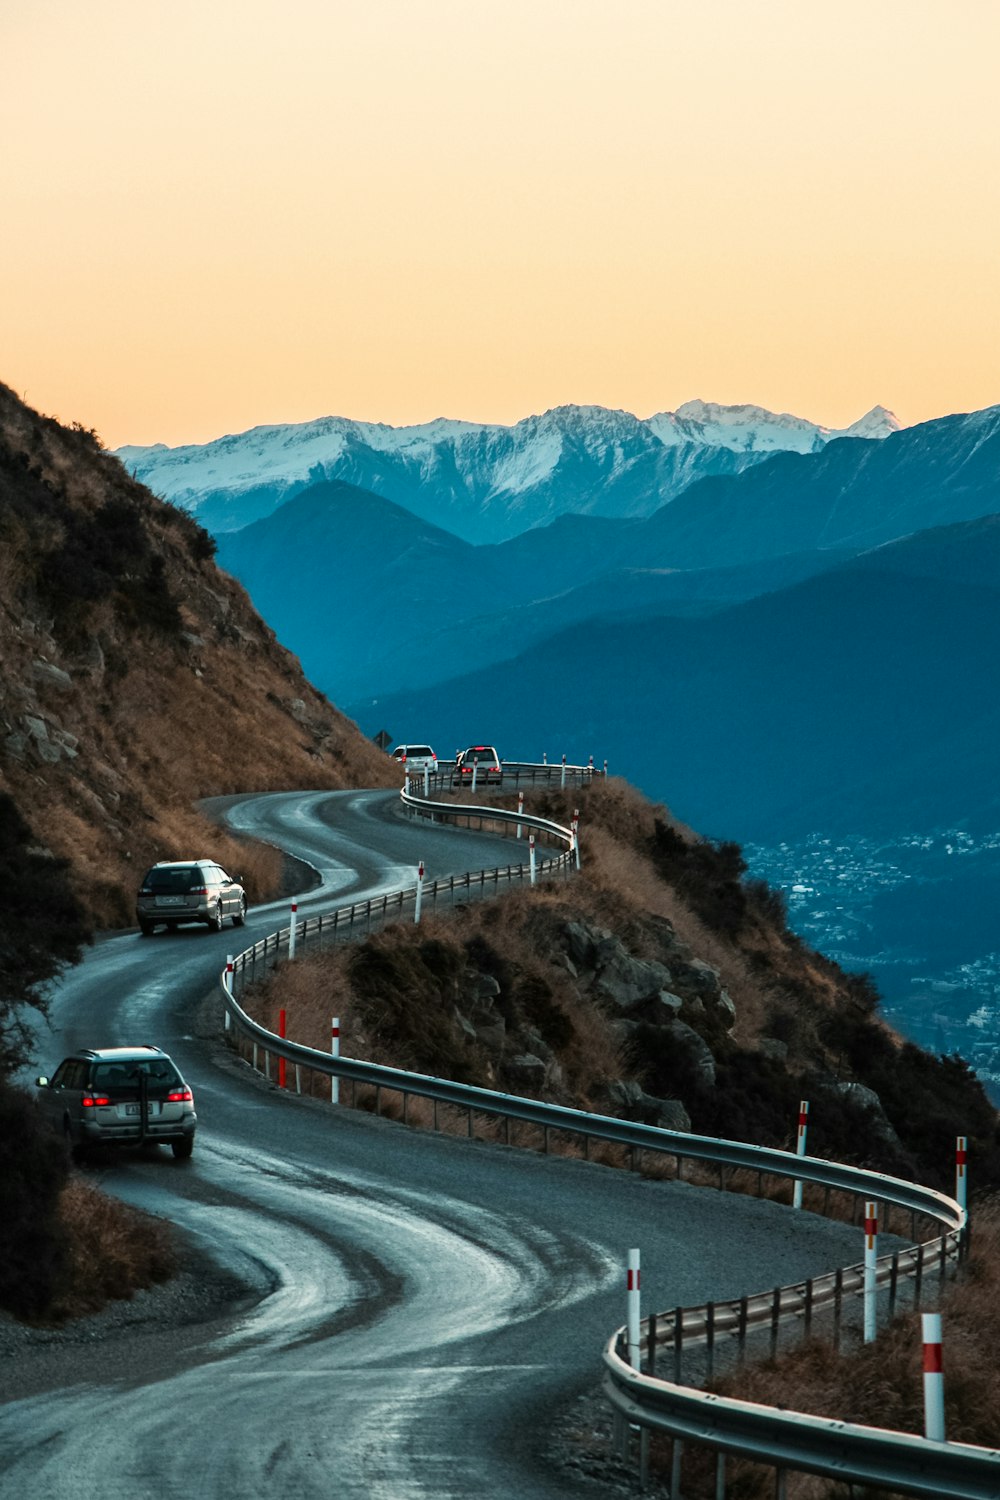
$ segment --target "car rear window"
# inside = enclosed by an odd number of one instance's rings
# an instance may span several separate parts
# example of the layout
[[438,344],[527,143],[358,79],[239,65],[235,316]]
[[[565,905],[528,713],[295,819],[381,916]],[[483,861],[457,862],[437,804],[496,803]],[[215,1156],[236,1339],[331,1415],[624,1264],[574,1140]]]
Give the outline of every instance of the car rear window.
[[143,882],[143,887],[158,893],[185,893],[194,886],[204,883],[199,870],[193,867],[154,868],[149,871]]
[[116,1062],[97,1063],[94,1068],[92,1086],[112,1095],[116,1090],[134,1092],[139,1088],[141,1075],[146,1074],[148,1085],[152,1089],[163,1087],[170,1088],[181,1082],[180,1075],[172,1063],[162,1059],[152,1060],[143,1059],[127,1060]]
[[422,757],[433,758],[434,753],[429,745],[414,745],[407,747],[407,753],[408,757]]

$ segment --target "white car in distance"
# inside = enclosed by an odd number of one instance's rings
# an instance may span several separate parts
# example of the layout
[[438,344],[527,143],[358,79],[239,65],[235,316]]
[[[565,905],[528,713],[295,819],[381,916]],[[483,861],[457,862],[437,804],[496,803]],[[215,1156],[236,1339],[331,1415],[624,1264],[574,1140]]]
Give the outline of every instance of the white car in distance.
[[437,772],[437,757],[431,746],[424,744],[403,744],[395,747],[391,752],[392,758],[397,760],[406,776],[418,775],[422,776],[425,770],[430,774]]

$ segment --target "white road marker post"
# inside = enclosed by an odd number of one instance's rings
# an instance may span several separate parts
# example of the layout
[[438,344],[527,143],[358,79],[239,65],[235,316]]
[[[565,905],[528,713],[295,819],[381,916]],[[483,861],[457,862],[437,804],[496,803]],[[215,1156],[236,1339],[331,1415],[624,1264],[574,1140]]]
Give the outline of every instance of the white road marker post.
[[478,756],[475,756],[473,760],[473,766],[471,786],[472,793],[475,793],[477,785],[477,779],[479,760]]
[[561,779],[560,783],[561,789],[564,789],[566,784],[566,761],[567,759],[565,754],[562,755],[561,774]]
[[955,1197],[962,1211],[967,1210],[967,1137],[960,1136],[956,1138],[956,1182]]
[[628,1251],[627,1274],[627,1335],[629,1362],[633,1369],[639,1370],[641,1359],[640,1332],[640,1249],[633,1248]]
[[536,863],[535,840],[535,836],[532,832],[529,836],[529,857],[530,883],[533,887],[536,883]]
[[425,763],[423,770],[423,794],[425,799],[429,798],[429,766]]
[[608,763],[606,757],[603,762],[603,774],[606,779],[608,772]]
[[[331,1056],[336,1059],[340,1057],[340,1020],[338,1016],[331,1019]],[[334,1074],[331,1077],[331,1102],[338,1105],[340,1101],[340,1081],[338,1075]]]
[[573,850],[575,858],[575,867],[578,872],[581,868],[578,831],[579,825],[579,809],[575,807],[571,828],[573,840]]
[[414,919],[415,924],[419,924],[421,915],[422,897],[422,893],[425,867],[423,860],[418,863]]
[[876,1337],[876,1306],[877,1242],[878,1234],[877,1203],[867,1200],[864,1226],[865,1240],[863,1296],[863,1338],[865,1343],[873,1342]]
[[[518,808],[517,806],[518,818],[520,819],[523,813],[524,797],[524,792],[519,790],[518,795]],[[516,827],[516,835],[517,839],[521,839],[522,835],[522,825],[519,820]]]
[[941,1313],[923,1313],[922,1318],[924,1410],[925,1416],[925,1437],[930,1441],[945,1442],[945,1425],[943,1359]]
[[290,962],[295,959],[297,930],[297,904],[294,900],[291,904],[291,917],[289,931],[288,957]]
[[548,762],[547,761],[547,752],[543,751],[542,762],[543,766],[547,766]]
[[[809,1107],[809,1101],[801,1101],[799,1110],[796,1149],[796,1154],[803,1157],[806,1153],[806,1142]],[[793,1192],[793,1207],[801,1210],[803,1199],[803,1180],[799,1178],[795,1180]]]

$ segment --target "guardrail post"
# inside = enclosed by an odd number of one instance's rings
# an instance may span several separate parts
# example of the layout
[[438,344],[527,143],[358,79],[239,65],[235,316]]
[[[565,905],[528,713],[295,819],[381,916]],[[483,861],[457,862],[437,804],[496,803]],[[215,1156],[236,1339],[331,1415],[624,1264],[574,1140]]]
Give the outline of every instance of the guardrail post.
[[924,1313],[922,1317],[923,1359],[923,1380],[925,1423],[925,1437],[930,1441],[945,1442],[945,1423],[941,1313]]
[[[796,1149],[796,1154],[801,1157],[805,1155],[809,1105],[809,1101],[801,1101],[799,1110]],[[801,1178],[797,1178],[794,1183],[793,1196],[793,1207],[801,1210],[803,1199],[803,1182]]]
[[628,1354],[629,1362],[633,1369],[639,1370],[641,1362],[640,1331],[640,1249],[635,1248],[628,1250],[627,1269],[627,1324]]
[[[339,1017],[333,1017],[331,1021],[331,1056],[336,1059],[340,1057],[340,1022]],[[331,1074],[331,1102],[336,1106],[340,1101],[340,1080],[336,1074]]]
[[530,883],[533,887],[536,883],[536,861],[535,838],[533,833],[529,835],[529,855]]
[[672,1448],[670,1493],[670,1500],[681,1500],[681,1491],[680,1487],[681,1475],[681,1465],[683,1454],[683,1444],[680,1439],[674,1438]]
[[878,1226],[877,1205],[874,1201],[867,1201],[864,1228],[865,1239],[863,1301],[864,1308],[863,1329],[863,1339],[866,1344],[876,1339],[877,1251]]
[[288,957],[290,962],[294,960],[296,951],[297,921],[297,904],[294,900],[291,904],[291,914],[289,932]]
[[414,919],[414,924],[419,924],[421,915],[423,885],[425,869],[424,862],[421,860],[418,865],[415,902]]
[[[282,1089],[286,1089],[286,1060],[283,1055],[278,1057],[278,1087]],[[285,1039],[286,1035],[286,1012],[285,1008],[279,1008],[279,1025],[278,1034],[281,1039]]]

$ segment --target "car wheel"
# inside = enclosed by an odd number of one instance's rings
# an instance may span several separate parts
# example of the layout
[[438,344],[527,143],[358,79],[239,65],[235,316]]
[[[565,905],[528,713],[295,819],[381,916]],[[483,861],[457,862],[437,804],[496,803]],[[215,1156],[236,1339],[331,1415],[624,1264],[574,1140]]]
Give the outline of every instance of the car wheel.
[[171,1147],[174,1158],[180,1160],[190,1159],[193,1152],[194,1141],[193,1136],[180,1140],[176,1140],[171,1143]]
[[239,909],[237,913],[233,915],[233,925],[236,927],[242,927],[245,922],[247,907],[245,897],[241,897]]
[[210,931],[222,932],[224,923],[222,903],[220,901],[214,909],[207,924]]
[[142,920],[140,923],[140,933],[143,938],[147,938],[153,936],[155,924]]

